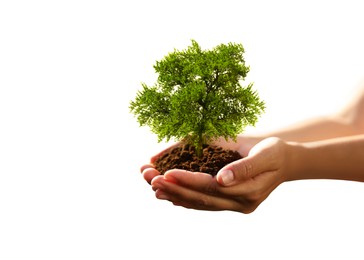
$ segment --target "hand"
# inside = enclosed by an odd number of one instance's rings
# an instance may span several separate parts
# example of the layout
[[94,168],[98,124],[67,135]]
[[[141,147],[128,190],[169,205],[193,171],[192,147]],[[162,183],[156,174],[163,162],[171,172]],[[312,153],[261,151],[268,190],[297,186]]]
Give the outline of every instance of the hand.
[[250,150],[248,156],[240,160],[234,162],[222,168],[216,177],[203,173],[180,170],[171,170],[167,172],[162,176],[158,176],[157,171],[151,168],[145,168],[143,172],[144,178],[154,176],[151,181],[152,188],[155,190],[157,198],[171,201],[175,205],[201,210],[227,210],[236,211],[244,213],[251,213],[264,201],[273,190],[283,182],[287,180],[287,174],[291,169],[289,170],[291,154],[290,145],[283,141],[277,138],[268,138],[259,143]]
[[[261,140],[261,138],[250,137],[241,135],[237,137],[236,142],[232,140],[226,140],[223,138],[216,140],[213,144],[221,147],[227,149],[238,151],[243,157],[247,156],[251,148]],[[180,144],[180,142],[178,142],[171,146],[166,149],[155,155],[151,159],[150,164],[146,164],[141,167],[141,171],[145,180],[150,184],[151,184],[152,179],[160,174],[154,167],[154,163],[157,159],[159,157],[165,153],[169,151]]]

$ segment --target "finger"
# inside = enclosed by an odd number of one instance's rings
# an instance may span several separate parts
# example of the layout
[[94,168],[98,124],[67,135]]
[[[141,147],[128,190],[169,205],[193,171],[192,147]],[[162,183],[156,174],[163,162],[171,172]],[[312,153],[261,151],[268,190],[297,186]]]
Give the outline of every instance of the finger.
[[248,197],[252,196],[257,197],[254,195],[260,192],[260,190],[265,190],[265,185],[270,185],[270,182],[266,183],[263,181],[270,181],[270,178],[249,179],[245,181],[232,186],[226,187],[221,186],[210,174],[208,174],[197,172],[191,172],[183,170],[171,170],[165,173],[164,177],[166,181],[170,181],[184,187],[188,189],[194,190],[206,194],[222,197],[230,196],[231,197]]
[[256,176],[252,178],[232,186],[224,187],[219,193],[229,196],[243,197],[250,201],[257,200],[264,195],[267,191],[271,191],[277,187],[281,182],[278,173],[275,171],[268,171],[270,172],[265,172]]
[[149,168],[153,168],[155,167],[151,164],[146,164],[144,165],[140,168],[140,172],[143,173],[143,171]]
[[197,190],[201,192],[212,194],[216,193],[218,184],[215,179],[209,174],[198,172],[192,172],[184,170],[174,169],[175,170],[170,170],[165,173],[164,177],[167,181],[171,181],[192,190]]
[[244,180],[247,180],[254,176],[267,170],[270,167],[266,163],[259,158],[251,158],[248,157],[241,159],[227,165],[221,169],[218,173],[216,177],[218,183],[224,186],[231,186],[236,184]]
[[160,152],[152,157],[151,158],[151,163],[153,163],[161,156],[166,153],[170,151],[174,148],[180,145],[180,142],[178,142],[165,149]]
[[160,175],[160,172],[155,169],[151,167],[152,168],[145,168],[142,173],[144,179],[145,179],[150,185],[152,181],[155,177]]
[[197,191],[189,189],[172,182],[167,181],[164,179],[158,178],[158,181],[151,183],[156,190],[156,197],[164,200],[168,200],[174,204],[180,206],[187,208],[201,210],[217,211],[224,210],[238,211],[240,212],[249,213],[250,210],[241,203],[229,198],[215,196],[207,194]]
[[260,139],[256,138],[239,136],[236,140],[231,139],[219,138],[213,142],[213,144],[221,147],[224,149],[228,149],[230,150],[237,151],[244,157],[248,156],[248,154],[252,147],[258,143]]
[[282,179],[277,171],[270,172],[266,172],[258,175],[248,180],[232,186],[226,187],[222,187],[220,191],[221,195],[232,198],[240,202],[244,205],[244,209],[248,211],[251,210],[251,212],[255,210],[270,194],[277,187],[283,182]]
[[278,166],[277,159],[277,155],[275,151],[264,146],[260,151],[261,144],[258,148],[254,147],[251,153],[246,157],[242,159],[233,162],[227,165],[220,170],[216,176],[218,183],[224,186],[230,186],[253,177],[264,172],[277,170]]

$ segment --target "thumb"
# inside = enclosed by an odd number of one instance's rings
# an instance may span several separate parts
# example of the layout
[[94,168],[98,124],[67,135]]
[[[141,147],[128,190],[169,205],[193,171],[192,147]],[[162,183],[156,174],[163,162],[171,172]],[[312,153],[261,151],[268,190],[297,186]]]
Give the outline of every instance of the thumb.
[[259,173],[256,166],[255,159],[246,157],[246,158],[241,159],[227,165],[221,169],[218,173],[216,177],[218,183],[224,186],[230,186],[235,184],[241,181],[241,180],[245,180],[250,178],[258,174],[260,174]]
[[273,170],[277,169],[277,149],[273,149],[279,141],[271,138],[263,141],[254,147],[250,152],[248,156],[242,159],[233,162],[223,167],[218,173],[216,177],[219,184],[225,186],[230,186],[240,182],[251,178],[262,173]]

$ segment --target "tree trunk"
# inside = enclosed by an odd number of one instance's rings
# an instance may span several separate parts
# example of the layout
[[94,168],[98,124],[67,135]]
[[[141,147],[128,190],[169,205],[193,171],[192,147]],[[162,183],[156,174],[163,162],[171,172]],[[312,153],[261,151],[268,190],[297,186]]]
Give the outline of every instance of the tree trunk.
[[204,143],[204,138],[202,133],[201,131],[198,135],[198,137],[197,144],[195,148],[196,148],[196,153],[199,158],[203,157],[202,156],[202,154],[203,146],[205,142]]

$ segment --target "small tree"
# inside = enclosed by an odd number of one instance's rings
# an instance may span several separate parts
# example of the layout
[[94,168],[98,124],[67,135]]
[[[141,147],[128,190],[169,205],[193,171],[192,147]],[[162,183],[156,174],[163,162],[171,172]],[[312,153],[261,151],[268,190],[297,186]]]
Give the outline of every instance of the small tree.
[[192,45],[183,51],[174,50],[153,66],[159,76],[154,86],[150,87],[143,83],[142,90],[138,91],[136,99],[130,103],[130,110],[135,114],[140,125],[148,125],[154,133],[158,134],[158,141],[164,140],[168,141],[173,137],[177,140],[183,140],[195,146],[197,154],[201,155],[203,145],[219,137],[236,139],[238,133],[242,132],[247,125],[255,125],[258,116],[264,111],[264,102],[260,101],[256,92],[252,90],[252,82],[245,87],[240,86],[240,80],[244,80],[249,70],[243,57],[244,49],[242,45],[232,43],[219,45],[211,50],[202,50],[198,43],[192,39]]

